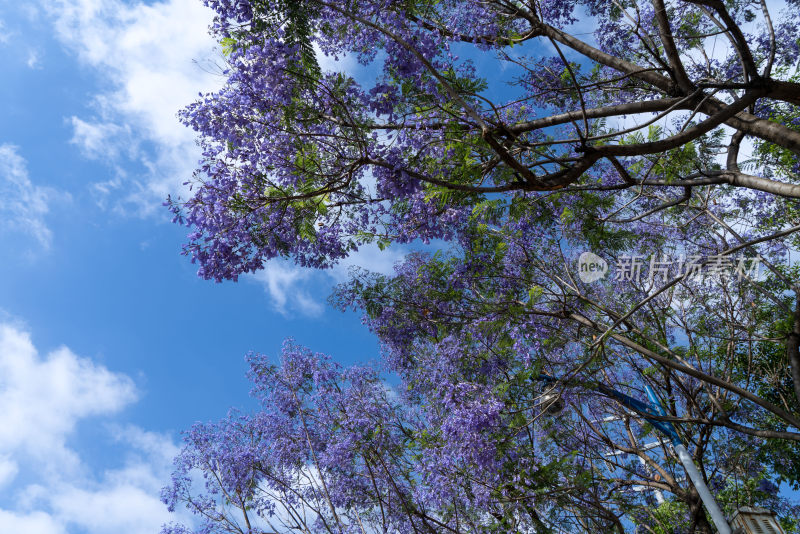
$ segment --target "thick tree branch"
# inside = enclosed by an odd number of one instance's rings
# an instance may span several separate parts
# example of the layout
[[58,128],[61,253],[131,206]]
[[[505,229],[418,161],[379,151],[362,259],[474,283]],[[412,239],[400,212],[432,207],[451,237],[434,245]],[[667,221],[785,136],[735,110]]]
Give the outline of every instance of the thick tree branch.
[[750,81],[756,80],[760,78],[757,68],[747,41],[739,26],[728,11],[724,3],[720,0],[686,0],[690,3],[705,6],[716,11],[725,26],[726,31],[731,35],[744,64],[744,69]]
[[[618,57],[613,56],[555,28],[535,20],[533,23],[537,32],[549,36],[592,60],[639,79],[671,96],[679,96],[680,90],[666,77]],[[782,125],[759,118],[743,111],[741,111],[725,121],[731,127],[788,149],[800,155],[800,133]],[[772,81],[772,90],[763,96],[770,96],[794,103],[800,102],[800,97],[797,93],[796,84]],[[709,116],[715,115],[723,110],[727,105],[716,98],[709,98],[700,106],[700,111]]]
[[[752,402],[777,416],[795,428],[800,429],[800,419],[779,407],[736,385],[663,356],[618,333],[611,332],[609,336],[623,345],[664,366],[725,390],[732,392]],[[568,313],[567,317],[593,329],[599,333],[608,332],[604,326],[576,312]]]
[[688,94],[693,91],[694,87],[687,74],[681,61],[680,56],[674,41],[666,8],[663,0],[652,0],[656,20],[658,24],[661,40],[671,68],[673,75],[678,86],[684,93]]
[[[667,110],[680,103],[685,98],[665,98],[653,100],[646,100],[610,106],[585,109],[585,118],[590,119],[663,111]],[[509,130],[515,133],[521,133],[567,123],[584,118],[584,110],[577,110],[528,121],[522,122],[509,126]]]

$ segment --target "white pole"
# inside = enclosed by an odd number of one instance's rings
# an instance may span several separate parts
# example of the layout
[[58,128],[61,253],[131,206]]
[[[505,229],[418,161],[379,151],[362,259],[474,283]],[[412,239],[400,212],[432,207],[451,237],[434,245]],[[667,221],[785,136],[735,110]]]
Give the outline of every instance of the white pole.
[[717,529],[720,534],[731,534],[731,529],[727,522],[723,513],[705,483],[700,473],[694,463],[685,446],[681,443],[675,443],[674,448],[686,472],[688,477],[692,482],[698,493],[706,509],[710,514]]
[[[731,529],[716,501],[710,492],[687,450],[670,422],[659,423],[651,421],[656,426],[664,427],[662,431],[671,437],[674,448],[689,478],[695,487],[706,509],[711,516],[719,534],[731,534]],[[652,387],[645,385],[645,389],[650,403],[660,415],[665,416],[666,412]]]

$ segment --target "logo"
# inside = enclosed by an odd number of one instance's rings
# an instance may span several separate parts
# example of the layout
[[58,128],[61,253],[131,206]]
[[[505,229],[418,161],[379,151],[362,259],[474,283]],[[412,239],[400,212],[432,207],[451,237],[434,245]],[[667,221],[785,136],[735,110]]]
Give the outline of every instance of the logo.
[[583,252],[578,259],[578,274],[580,279],[585,283],[590,283],[604,278],[608,270],[608,264],[604,259],[591,252]]

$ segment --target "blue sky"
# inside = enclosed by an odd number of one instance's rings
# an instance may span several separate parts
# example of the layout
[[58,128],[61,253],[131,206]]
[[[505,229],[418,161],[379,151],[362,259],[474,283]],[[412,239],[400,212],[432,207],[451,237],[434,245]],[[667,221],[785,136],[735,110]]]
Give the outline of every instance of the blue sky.
[[[171,518],[158,500],[158,491],[168,478],[171,459],[180,443],[180,432],[195,422],[220,419],[230,407],[252,408],[243,356],[249,349],[275,355],[286,336],[347,363],[377,357],[377,344],[355,314],[335,311],[324,302],[334,283],[343,279],[347,266],[325,273],[300,270],[286,264],[274,264],[257,276],[222,285],[198,279],[189,260],[179,254],[186,230],[171,224],[162,203],[167,193],[179,193],[198,157],[192,134],[178,123],[174,114],[200,91],[213,90],[221,81],[213,66],[220,58],[205,30],[212,16],[199,0],[126,1],[118,0],[30,0],[0,5],[0,240],[0,532],[48,533],[152,533]],[[351,261],[386,273],[401,251],[366,250]]]

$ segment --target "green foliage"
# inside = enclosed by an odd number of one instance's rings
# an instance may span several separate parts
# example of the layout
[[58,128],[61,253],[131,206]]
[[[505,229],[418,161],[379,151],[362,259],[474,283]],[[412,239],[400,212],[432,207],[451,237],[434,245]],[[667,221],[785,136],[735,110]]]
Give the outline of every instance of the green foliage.
[[682,502],[673,500],[669,500],[660,505],[651,512],[651,518],[652,522],[649,526],[653,534],[676,534],[687,531],[689,526],[689,515],[687,506]]
[[224,55],[229,56],[237,47],[246,47],[261,39],[278,37],[278,28],[283,29],[283,38],[286,43],[299,48],[299,61],[293,62],[292,69],[297,80],[306,87],[314,86],[321,73],[311,39],[315,30],[312,23],[316,9],[312,3],[304,0],[251,0],[253,16],[249,29],[236,32],[220,41]]
[[229,57],[235,49],[237,45],[237,40],[231,37],[227,37],[221,39],[220,43],[222,47],[222,52],[225,57]]

